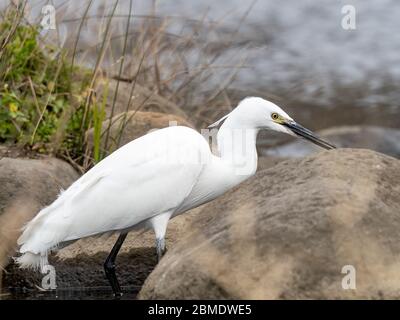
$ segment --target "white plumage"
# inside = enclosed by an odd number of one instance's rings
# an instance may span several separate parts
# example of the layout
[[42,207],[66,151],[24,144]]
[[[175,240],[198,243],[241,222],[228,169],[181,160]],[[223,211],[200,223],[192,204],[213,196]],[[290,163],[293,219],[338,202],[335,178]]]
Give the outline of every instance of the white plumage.
[[195,130],[185,127],[176,126],[154,131],[125,145],[100,162],[69,187],[50,205],[39,212],[36,217],[29,222],[18,240],[21,256],[15,259],[20,266],[38,268],[47,264],[47,255],[53,249],[64,246],[78,239],[107,232],[119,232],[124,233],[134,228],[149,226],[153,228],[157,239],[163,241],[169,219],[215,198],[255,173],[257,165],[256,139],[259,129],[267,129],[300,135],[327,148],[333,147],[314,136],[311,132],[298,125],[281,109],[272,103],[260,98],[246,98],[229,114],[215,124],[223,123],[218,132],[218,156],[212,153],[207,140]]
[[[127,144],[119,149],[90,170],[67,189],[49,206],[40,211],[38,215],[28,224],[18,242],[21,246],[20,252],[24,254],[29,252],[38,256],[30,255],[30,259],[35,258],[33,265],[37,267],[39,263],[46,263],[47,252],[62,243],[105,232],[122,230],[131,228],[160,214],[172,212],[181,205],[189,194],[197,180],[203,167],[203,163],[180,163],[166,158],[167,153],[171,158],[185,148],[186,152],[206,154],[209,149],[205,139],[194,130],[186,127],[169,127],[146,135]],[[23,256],[16,261],[25,263],[20,266],[29,266]],[[175,146],[177,150],[165,150],[166,146],[171,147]]]

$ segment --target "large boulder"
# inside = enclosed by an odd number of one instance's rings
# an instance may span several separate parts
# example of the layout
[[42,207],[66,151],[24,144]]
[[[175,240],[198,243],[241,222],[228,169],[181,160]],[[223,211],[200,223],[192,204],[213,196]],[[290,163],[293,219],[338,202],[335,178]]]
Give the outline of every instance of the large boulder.
[[78,178],[78,174],[70,165],[65,162],[55,158],[35,159],[14,159],[3,157],[0,161],[0,271],[8,263],[10,254],[11,256],[16,245],[16,241],[23,225],[36,215],[41,208],[51,203],[57,196],[61,189],[65,189],[74,181]]
[[[182,125],[192,127],[190,122],[179,116],[171,114],[167,114],[156,112],[150,112],[130,111],[130,112],[118,114],[111,121],[111,126],[110,124],[110,120],[105,120],[102,125],[101,146],[104,146],[107,135],[106,132],[109,128],[108,145],[112,150],[115,150],[118,145],[121,146],[149,132],[150,130],[164,128],[173,125]],[[89,148],[92,150],[93,146],[94,128],[87,130],[86,138]]]
[[226,299],[293,299],[314,298],[318,299],[355,298],[400,298],[400,160],[371,151],[352,149],[338,149],[324,152],[301,159],[286,160],[268,169],[259,171],[257,175],[230,192],[205,206],[191,224],[191,231],[170,250],[147,279],[140,293],[141,299]]
[[[369,149],[389,155],[400,159],[400,130],[396,129],[373,126],[342,126],[325,129],[318,132],[318,135],[337,146],[343,148],[362,148]],[[321,151],[321,148],[306,141],[301,139],[297,139],[294,141],[283,144],[270,148],[262,148],[262,154],[266,156],[283,157],[287,158],[294,157],[302,157]]]

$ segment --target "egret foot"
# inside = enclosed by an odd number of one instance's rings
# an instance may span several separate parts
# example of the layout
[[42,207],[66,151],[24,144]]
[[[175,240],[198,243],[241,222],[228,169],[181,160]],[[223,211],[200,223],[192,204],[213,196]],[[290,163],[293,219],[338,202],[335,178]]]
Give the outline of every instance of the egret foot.
[[124,233],[119,236],[111,251],[104,264],[104,268],[106,276],[112,288],[115,297],[118,298],[122,296],[122,292],[115,273],[115,269],[116,267],[115,263],[116,257],[125,239],[126,239],[127,233]]
[[165,242],[165,238],[157,238],[156,240],[156,244],[157,258],[159,263],[161,259],[164,256],[167,251],[166,245]]

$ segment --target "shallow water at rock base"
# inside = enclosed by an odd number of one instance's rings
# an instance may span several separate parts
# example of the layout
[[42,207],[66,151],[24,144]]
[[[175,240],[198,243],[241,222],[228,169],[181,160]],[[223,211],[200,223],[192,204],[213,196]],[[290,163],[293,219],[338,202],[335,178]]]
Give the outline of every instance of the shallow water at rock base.
[[[111,288],[104,286],[99,287],[92,287],[72,288],[66,287],[48,291],[42,291],[38,289],[15,288],[11,288],[4,290],[0,293],[0,300],[100,300],[112,300],[116,299],[113,295]],[[132,300],[136,299],[141,287],[137,286],[122,286],[123,296],[117,299],[119,300]]]
[[[44,287],[43,283],[44,275],[33,270],[19,269],[14,263],[10,263],[6,268],[2,278],[3,291],[0,291],[0,299],[15,300],[69,300],[114,299],[112,291],[103,269],[103,264],[108,254],[107,252],[99,252],[93,255],[81,254],[71,259],[59,259],[53,256],[49,256],[49,261],[56,271],[56,283],[57,289],[48,291],[44,291],[39,287]],[[157,264],[156,254],[153,247],[133,248],[127,252],[121,252],[118,256],[116,275],[121,286],[123,294],[122,299],[132,300],[136,298],[145,280]]]

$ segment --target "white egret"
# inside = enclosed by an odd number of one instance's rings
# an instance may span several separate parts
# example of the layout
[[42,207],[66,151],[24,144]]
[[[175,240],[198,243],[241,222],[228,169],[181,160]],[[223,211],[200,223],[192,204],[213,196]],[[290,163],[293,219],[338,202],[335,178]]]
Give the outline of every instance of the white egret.
[[165,251],[165,237],[168,221],[173,217],[212,200],[243,181],[255,173],[257,166],[256,137],[260,129],[267,129],[303,137],[326,149],[331,149],[335,147],[319,138],[311,132],[298,124],[278,106],[262,98],[250,97],[240,102],[234,110],[209,127],[220,127],[217,134],[218,155],[213,154],[206,139],[199,133],[191,128],[179,126],[164,128],[145,135],[123,146],[97,164],[68,188],[50,205],[39,212],[25,227],[18,241],[20,256],[15,259],[21,268],[40,268],[48,264],[47,257],[51,251],[65,246],[79,239],[108,232],[116,232],[120,235],[104,265],[106,275],[115,295],[122,295],[115,273],[115,260],[121,246],[130,230],[143,227],[150,227],[155,231],[157,256],[160,260]]

